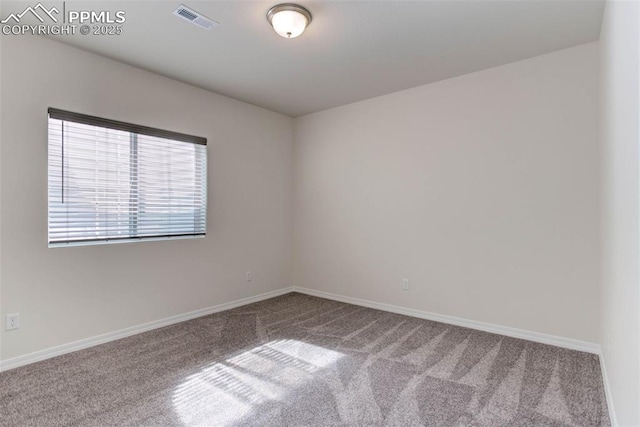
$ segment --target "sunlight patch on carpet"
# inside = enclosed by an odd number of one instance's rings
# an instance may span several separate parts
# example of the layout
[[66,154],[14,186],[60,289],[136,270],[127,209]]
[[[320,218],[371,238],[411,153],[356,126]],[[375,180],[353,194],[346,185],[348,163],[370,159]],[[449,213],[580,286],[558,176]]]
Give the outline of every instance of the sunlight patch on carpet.
[[172,401],[175,410],[185,425],[227,425],[237,422],[250,414],[255,408],[273,401],[281,401],[291,392],[313,378],[314,373],[337,362],[343,355],[338,352],[295,340],[287,339],[267,343],[220,362],[215,363],[188,377],[174,391]]

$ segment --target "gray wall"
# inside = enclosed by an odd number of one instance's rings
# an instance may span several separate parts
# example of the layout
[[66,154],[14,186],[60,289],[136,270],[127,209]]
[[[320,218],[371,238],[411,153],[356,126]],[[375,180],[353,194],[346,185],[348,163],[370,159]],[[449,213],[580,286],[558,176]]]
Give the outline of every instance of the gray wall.
[[[592,342],[598,342],[599,230],[599,159],[597,85],[598,43],[590,44],[305,116],[297,120],[294,183],[294,283],[298,286],[484,322]],[[401,291],[401,279],[410,279],[410,292]]]
[[[285,287],[290,284],[291,236],[292,118],[224,97],[43,38],[42,37],[3,37],[2,54],[2,227],[1,246],[2,314],[20,312],[22,325],[18,331],[0,331],[3,360],[50,347]],[[203,239],[198,239],[47,249],[47,110],[49,106],[97,116],[208,137],[208,235]],[[253,270],[253,281],[247,285],[244,273]]]
[[639,145],[640,141],[639,124],[639,47],[640,9],[638,2],[610,1],[606,6],[600,42],[601,56],[601,101],[603,184],[603,265],[601,306],[602,315],[600,339],[615,412],[620,426],[640,425],[640,337],[639,226]]

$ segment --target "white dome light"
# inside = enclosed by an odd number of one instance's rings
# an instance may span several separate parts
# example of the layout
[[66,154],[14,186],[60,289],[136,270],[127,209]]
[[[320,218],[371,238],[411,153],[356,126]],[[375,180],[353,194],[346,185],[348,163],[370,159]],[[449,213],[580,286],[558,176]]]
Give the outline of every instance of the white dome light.
[[305,28],[308,26],[312,19],[310,12],[306,9],[296,4],[282,4],[272,7],[267,13],[267,18],[277,34],[285,38],[293,38],[297,37],[304,32]]

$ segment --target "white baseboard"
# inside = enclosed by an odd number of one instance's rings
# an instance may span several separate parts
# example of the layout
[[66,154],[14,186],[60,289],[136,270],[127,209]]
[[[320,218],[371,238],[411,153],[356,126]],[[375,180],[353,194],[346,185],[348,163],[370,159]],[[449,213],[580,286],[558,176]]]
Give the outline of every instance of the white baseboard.
[[0,362],[0,372],[40,361],[64,354],[123,338],[140,333],[245,305],[271,298],[295,291],[300,293],[352,304],[410,316],[503,335],[601,355],[600,346],[593,343],[524,330],[451,316],[439,314],[382,303],[299,287],[289,287],[262,294],[237,300],[131,327],[46,349],[9,359]]
[[602,375],[605,395],[611,424],[612,427],[617,427],[618,424],[614,408],[613,403],[610,385],[607,374],[605,363],[605,359],[601,350],[599,357]]
[[601,368],[606,401],[612,427],[617,427],[618,425],[614,409],[610,386],[601,346],[594,343],[567,338],[509,327],[451,316],[439,314],[413,309],[351,297],[294,286],[293,291],[309,295],[366,307],[385,311],[469,328],[532,341],[574,350],[582,351],[598,355]]
[[439,314],[413,309],[351,297],[294,286],[293,291],[313,296],[395,313],[454,325],[536,342],[574,350],[582,351],[598,355],[601,368],[606,401],[612,427],[617,427],[618,425],[612,401],[612,397],[602,350],[600,345],[594,343],[567,338],[482,322],[451,316]]
[[116,331],[92,337],[57,346],[9,359],[0,362],[0,372],[37,362],[90,347],[127,337],[133,335],[185,321],[264,300],[292,292],[294,288],[288,287],[254,296],[245,298],[190,312],[146,323]]
[[607,404],[611,421],[613,427],[618,426],[612,402],[612,397],[603,355],[601,349],[598,344],[488,323],[470,320],[453,316],[444,315],[367,300],[299,287],[288,287],[254,296],[245,298],[131,327],[65,344],[9,359],[0,362],[0,372],[5,371],[65,354],[159,328],[234,308],[286,294],[291,292],[295,292],[399,314],[460,326],[483,331],[595,354],[599,356]]
[[366,307],[395,313],[469,328],[483,331],[536,342],[596,354],[600,354],[600,346],[594,343],[567,338],[509,327],[451,316],[438,314],[420,310],[413,309],[357,298],[349,297],[331,293],[294,286],[293,291],[305,294]]

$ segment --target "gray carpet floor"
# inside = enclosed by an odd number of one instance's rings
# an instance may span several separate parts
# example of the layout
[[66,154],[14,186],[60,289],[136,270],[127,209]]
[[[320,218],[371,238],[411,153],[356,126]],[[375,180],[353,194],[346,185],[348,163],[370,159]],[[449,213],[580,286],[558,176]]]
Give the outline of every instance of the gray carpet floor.
[[148,332],[13,370],[0,373],[0,426],[86,425],[260,426],[609,426],[598,356],[293,293],[280,297]]

